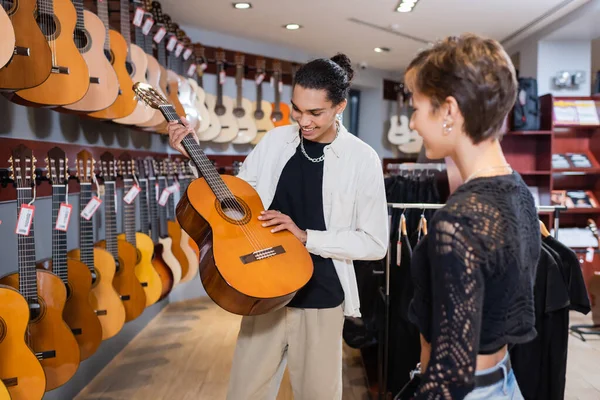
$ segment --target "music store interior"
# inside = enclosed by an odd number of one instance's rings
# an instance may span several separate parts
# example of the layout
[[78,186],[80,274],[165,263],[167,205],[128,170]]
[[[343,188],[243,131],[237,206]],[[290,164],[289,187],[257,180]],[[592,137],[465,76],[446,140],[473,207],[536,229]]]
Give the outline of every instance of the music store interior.
[[[539,216],[542,242],[552,239],[561,250],[553,254],[559,278],[551,282],[549,265],[537,265],[534,290],[537,339],[510,348],[512,367],[524,399],[600,399],[600,199],[600,0],[303,0],[252,0],[248,2],[213,0],[0,0],[0,333],[0,400],[97,400],[226,399],[241,318],[285,306],[292,296],[274,305],[242,289],[251,282],[281,282],[274,276],[307,254],[291,256],[292,242],[242,254],[252,236],[236,236],[263,205],[253,188],[235,182],[245,160],[271,129],[299,129],[291,99],[297,71],[312,60],[346,54],[354,75],[346,97],[347,105],[336,121],[378,155],[385,186],[389,234],[384,258],[353,261],[360,303],[360,316],[344,316],[342,339],[342,400],[396,399],[420,360],[421,345],[418,328],[407,318],[407,304],[414,290],[410,270],[411,252],[427,233],[427,223],[462,183],[450,158],[428,159],[420,134],[409,126],[414,105],[405,81],[405,69],[418,53],[444,37],[468,32],[498,40],[514,65],[518,82],[517,100],[506,118],[501,145],[507,161],[529,187]],[[168,122],[184,116],[200,142],[184,141],[194,163],[169,144]],[[283,369],[273,398],[284,400],[295,398],[289,368]],[[252,273],[257,264],[284,258],[275,269]],[[200,166],[202,179],[192,165]]]

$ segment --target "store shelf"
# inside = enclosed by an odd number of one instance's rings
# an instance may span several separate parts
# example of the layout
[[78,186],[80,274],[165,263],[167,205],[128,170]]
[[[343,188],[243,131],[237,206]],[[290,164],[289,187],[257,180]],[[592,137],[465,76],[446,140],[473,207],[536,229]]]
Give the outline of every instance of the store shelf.
[[550,176],[552,173],[552,171],[542,170],[529,170],[521,171],[517,170],[518,173],[523,176]]
[[563,211],[562,212],[562,213],[569,214],[600,214],[600,208],[568,208],[567,210]]
[[552,136],[553,132],[552,130],[539,130],[537,131],[510,131],[505,134],[508,136],[529,136],[536,135],[541,136],[548,135]]
[[553,175],[554,174],[571,175],[591,175],[600,174],[600,167],[593,167],[589,168],[557,168],[552,170]]

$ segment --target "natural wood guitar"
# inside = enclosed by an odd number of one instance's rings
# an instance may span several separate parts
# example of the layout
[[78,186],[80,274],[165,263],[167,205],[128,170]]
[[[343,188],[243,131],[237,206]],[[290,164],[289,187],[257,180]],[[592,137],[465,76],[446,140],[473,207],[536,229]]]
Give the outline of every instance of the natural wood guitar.
[[283,126],[291,124],[290,117],[290,111],[289,106],[285,103],[281,102],[282,81],[281,76],[282,70],[280,61],[273,61],[273,69],[274,91],[274,98],[275,100],[272,104],[272,108],[271,119],[273,123],[276,127]]
[[216,52],[217,76],[217,88],[216,103],[214,106],[214,111],[218,118],[221,126],[220,134],[215,138],[211,140],[216,143],[228,143],[234,140],[239,132],[237,120],[233,114],[234,103],[231,97],[224,95],[223,90],[226,79],[226,52],[222,49],[218,49]]
[[254,121],[253,114],[253,106],[252,102],[243,96],[243,84],[245,73],[245,58],[243,54],[237,52],[236,57],[236,100],[234,105],[233,114],[237,120],[238,130],[238,134],[232,142],[234,144],[247,144],[257,137],[257,127]]
[[[92,275],[92,286],[90,301],[95,312],[99,319],[102,326],[103,340],[113,337],[120,332],[125,322],[125,308],[118,294],[112,284],[116,269],[114,258],[108,251],[100,248],[94,248],[94,237],[92,220],[87,219],[80,215],[79,220],[80,248],[71,250],[67,256],[81,261],[89,268]],[[92,198],[92,181],[94,174],[94,160],[88,150],[81,150],[77,156],[76,169],[80,184],[80,210],[84,210]]]
[[[313,272],[312,260],[304,245],[288,230],[273,234],[263,227],[257,218],[264,209],[262,202],[254,188],[244,181],[233,176],[221,176],[191,134],[183,139],[182,144],[203,177],[192,182],[177,205],[177,217],[182,227],[198,244],[201,249],[200,274],[206,292],[219,306],[233,313],[245,315],[263,314],[285,306],[309,280]],[[135,90],[139,98],[147,104],[160,110],[167,119],[181,123],[173,108],[149,86],[136,83]]]
[[3,7],[0,7],[0,36],[2,39],[0,42],[0,68],[7,64],[13,55],[15,48],[15,34],[13,26],[6,12]]
[[[190,237],[186,231],[182,229],[178,222],[177,223],[181,232],[181,239],[180,241],[181,247],[187,258],[189,267],[187,273],[182,276],[181,282],[187,282],[193,279],[198,274],[199,262],[199,250],[197,245]],[[180,195],[186,191],[191,180],[188,174],[184,163],[179,160],[175,164],[178,175],[178,179],[180,186]]]
[[10,393],[9,394],[8,390],[2,381],[0,381],[0,400],[12,400]]
[[92,279],[91,271],[82,262],[72,259],[67,259],[67,231],[56,228],[62,203],[68,207],[67,190],[67,182],[69,175],[66,155],[62,149],[55,147],[49,151],[46,159],[47,163],[47,175],[52,185],[52,258],[38,263],[38,267],[49,271],[60,277],[67,291],[67,299],[63,315],[64,320],[70,328],[79,345],[81,361],[85,360],[96,352],[102,341],[102,326],[90,302]]
[[[196,108],[197,108],[200,120],[198,127],[195,131],[199,134],[206,131],[210,128],[211,120],[211,116],[205,101],[206,99],[206,94],[201,84],[200,79],[203,73],[203,69],[206,65],[204,59],[203,50],[197,50],[194,46],[194,55],[191,56],[195,58],[195,71],[188,70],[188,72],[193,72],[193,74],[188,76],[188,80],[190,83],[196,94]],[[197,54],[202,54],[202,56],[198,56]]]
[[256,82],[256,100],[254,104],[254,118],[257,129],[257,135],[251,142],[251,144],[255,145],[259,143],[266,133],[275,128],[271,118],[272,105],[269,102],[263,99],[263,93],[262,86],[264,81],[266,64],[265,59],[261,57],[257,58],[257,59],[255,84]]
[[38,22],[47,39],[52,52],[52,71],[48,79],[38,86],[18,91],[11,97],[11,101],[24,105],[52,106],[72,104],[83,98],[87,92],[90,84],[90,74],[87,64],[75,44],[73,35],[77,21],[77,13],[71,0],[38,0]]
[[[16,1],[0,0],[1,4],[8,15],[14,31],[15,41],[11,59],[0,71],[0,90],[17,90],[34,87],[42,84],[50,75],[53,64],[52,52],[46,39],[35,18],[37,9],[41,9],[43,0],[22,0]],[[0,27],[6,26],[0,22]]]
[[[177,186],[174,179],[175,171],[175,167],[171,159],[164,159],[162,162],[162,170],[166,179],[166,183],[167,187],[172,189],[172,193],[168,198],[166,208],[167,227],[168,233],[172,240],[171,249],[181,268],[181,279],[188,274],[190,268],[190,264],[182,245],[182,229],[175,217],[175,202],[174,198],[176,190],[178,192]],[[185,247],[189,248],[189,245]]]
[[117,215],[115,199],[116,195],[116,161],[111,153],[106,152],[101,155],[101,175],[104,181],[105,191],[104,215],[105,219],[105,240],[98,242],[96,246],[107,249],[113,257],[116,267],[116,271],[113,281],[113,285],[122,300],[126,314],[126,322],[132,321],[141,315],[146,307],[146,296],[142,285],[135,273],[135,267],[138,261],[138,252],[134,245],[124,240],[117,240]]
[[[25,336],[29,346],[34,352],[41,364],[46,376],[46,392],[58,388],[71,379],[78,369],[80,362],[80,352],[78,344],[72,332],[63,319],[63,313],[67,296],[66,286],[59,277],[45,270],[37,270],[35,262],[34,215],[30,214],[29,221],[29,232],[26,228],[21,234],[17,233],[18,272],[2,277],[0,283],[18,289],[29,303],[29,317],[28,330]],[[32,186],[35,182],[35,160],[30,149],[20,145],[13,149],[10,161],[11,168],[17,188],[17,206],[20,214],[32,201]]]
[[0,321],[3,321],[0,325],[0,355],[0,380],[11,397],[6,397],[6,392],[0,395],[0,399],[12,398],[12,400],[40,400],[44,396],[46,384],[45,373],[38,359],[26,342],[29,318],[29,305],[26,299],[16,290],[12,287],[0,284]]

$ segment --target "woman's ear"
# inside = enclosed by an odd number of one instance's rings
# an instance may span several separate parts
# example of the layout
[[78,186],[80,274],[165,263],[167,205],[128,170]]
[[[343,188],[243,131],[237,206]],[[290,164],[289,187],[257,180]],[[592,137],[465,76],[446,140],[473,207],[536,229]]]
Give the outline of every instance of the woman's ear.
[[347,105],[347,101],[345,98],[342,102],[335,107],[336,113],[337,114],[342,114],[345,109]]

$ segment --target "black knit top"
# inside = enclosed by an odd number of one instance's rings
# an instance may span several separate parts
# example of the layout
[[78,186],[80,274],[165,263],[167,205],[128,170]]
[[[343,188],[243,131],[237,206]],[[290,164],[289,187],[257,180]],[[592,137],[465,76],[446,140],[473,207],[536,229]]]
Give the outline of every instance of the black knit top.
[[507,175],[477,178],[465,183],[452,194],[444,207],[436,212],[429,223],[429,233],[414,250],[411,271],[416,290],[409,310],[409,319],[417,325],[424,338],[431,344],[431,357],[427,368],[423,373],[417,399],[462,399],[473,389],[477,354],[494,353],[505,345],[527,342],[536,337],[533,293],[535,274],[541,247],[539,220],[532,195],[518,173]]

